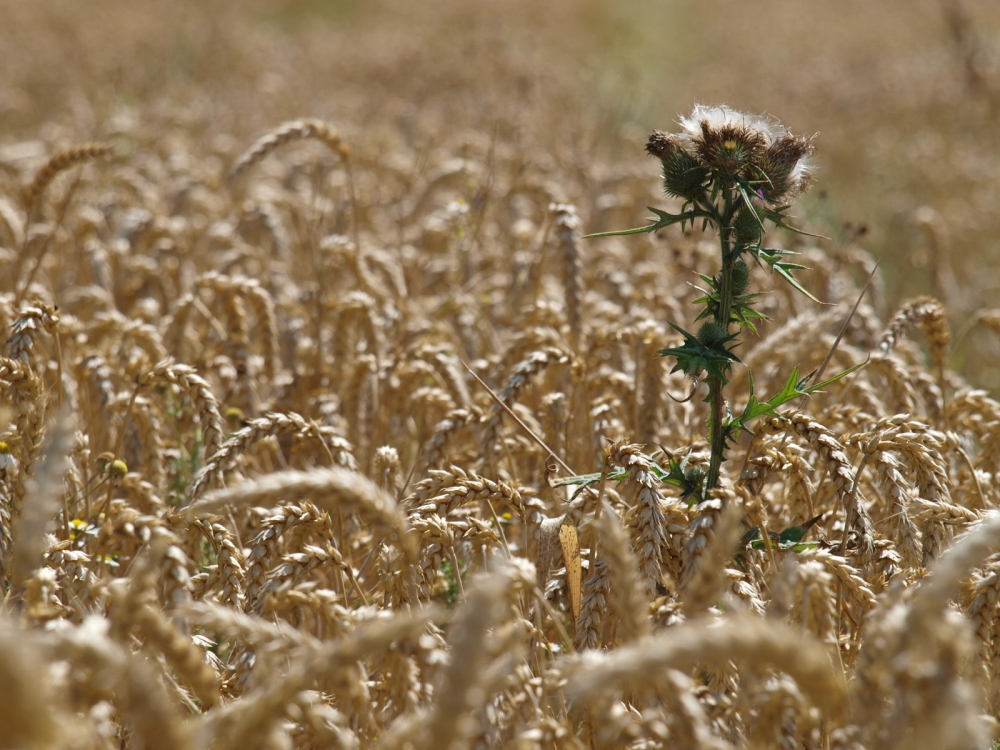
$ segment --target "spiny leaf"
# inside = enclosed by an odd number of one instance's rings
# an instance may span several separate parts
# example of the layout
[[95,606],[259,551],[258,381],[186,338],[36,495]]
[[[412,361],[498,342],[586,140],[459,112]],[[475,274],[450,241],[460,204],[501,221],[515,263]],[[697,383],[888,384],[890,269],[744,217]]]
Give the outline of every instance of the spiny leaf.
[[658,217],[651,225],[625,230],[597,233],[585,235],[584,239],[617,236],[635,235],[657,231],[677,223],[692,221],[705,213],[698,208],[675,215],[650,207],[646,207]]
[[[792,541],[784,542],[778,541],[771,543],[780,549],[785,550],[791,549],[792,551],[799,552],[812,549],[816,549],[820,546],[820,542],[796,542]],[[765,545],[763,540],[757,540],[748,545],[753,549],[764,549]]]
[[731,334],[711,347],[707,347],[692,334],[671,323],[672,327],[684,336],[685,340],[683,346],[660,349],[661,356],[673,356],[678,360],[672,372],[681,371],[691,376],[696,376],[704,370],[711,377],[728,382],[727,374],[731,371],[732,363],[741,361],[732,352],[725,348],[725,343],[735,338],[736,334]]
[[755,395],[752,374],[750,378],[750,396],[743,413],[735,422],[742,429],[747,429],[746,424],[751,420],[766,414],[778,416],[776,409],[797,398],[810,395],[854,372],[864,366],[867,362],[862,362],[820,383],[810,386],[805,385],[810,377],[799,379],[799,368],[794,368],[788,380],[779,392],[766,402],[760,402]]
[[738,182],[737,184],[739,192],[743,199],[745,205],[749,210],[760,226],[762,231],[765,230],[764,222],[758,213],[749,195],[746,187],[742,182]]
[[784,206],[777,208],[767,210],[767,218],[774,223],[776,227],[784,229],[800,235],[821,239],[825,239],[829,240],[830,238],[820,235],[807,232],[799,229],[786,223],[787,218],[784,214],[791,206]]
[[669,472],[661,478],[664,483],[678,488],[682,491],[681,500],[687,500],[700,496],[705,475],[704,470],[700,467],[687,468],[690,456],[686,456],[682,459],[671,457],[668,464]]
[[794,277],[792,271],[806,269],[806,267],[799,264],[782,261],[781,257],[795,253],[791,251],[781,249],[763,248],[757,248],[756,253],[757,258],[767,264],[772,272],[776,272],[786,280],[791,286],[811,300],[821,304],[819,300],[801,285]]

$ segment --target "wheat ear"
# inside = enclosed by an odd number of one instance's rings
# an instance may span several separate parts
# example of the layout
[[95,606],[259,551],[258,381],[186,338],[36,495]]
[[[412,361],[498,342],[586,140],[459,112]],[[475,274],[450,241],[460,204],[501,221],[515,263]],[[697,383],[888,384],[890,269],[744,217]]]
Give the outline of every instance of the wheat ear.
[[58,174],[76,165],[90,161],[112,152],[112,145],[100,143],[89,143],[68,148],[58,152],[37,172],[31,183],[22,190],[22,199],[26,213],[30,215],[47,187]]
[[348,159],[349,149],[343,142],[338,131],[326,123],[316,119],[304,119],[287,122],[258,140],[238,158],[229,175],[229,180],[234,181],[242,174],[278,148],[294,140],[313,138],[323,143],[343,159]]
[[407,522],[392,498],[370,480],[355,472],[340,468],[321,468],[308,471],[289,471],[277,472],[221,490],[209,493],[202,499],[188,507],[186,514],[193,518],[212,513],[227,505],[274,507],[285,502],[308,499],[321,508],[332,512],[341,507],[358,513],[369,521],[403,551],[409,561],[415,561],[416,555],[414,540],[407,533]]
[[729,660],[778,669],[792,676],[814,704],[833,716],[842,715],[847,705],[846,684],[842,675],[833,668],[826,649],[814,639],[783,623],[747,615],[730,617],[715,626],[698,619],[672,628],[663,633],[607,653],[585,651],[566,666],[567,690],[571,695],[588,700],[604,692],[611,686],[630,688],[652,687],[670,668],[685,672],[700,664]]

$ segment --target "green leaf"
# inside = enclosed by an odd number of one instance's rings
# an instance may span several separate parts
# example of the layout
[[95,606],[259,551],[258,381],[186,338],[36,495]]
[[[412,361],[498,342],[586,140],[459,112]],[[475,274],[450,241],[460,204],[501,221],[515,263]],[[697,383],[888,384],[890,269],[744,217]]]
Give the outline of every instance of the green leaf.
[[812,301],[822,304],[820,300],[803,287],[793,276],[791,272],[792,270],[804,268],[795,264],[789,264],[777,262],[772,265],[772,270],[775,271],[785,279],[791,286]]
[[807,394],[798,390],[798,368],[796,367],[780,392],[767,401],[762,403],[757,399],[753,392],[753,387],[751,381],[751,391],[747,405],[738,421],[742,423],[766,414],[777,416],[776,409],[794,398]]
[[744,548],[755,540],[759,539],[761,535],[761,531],[759,526],[755,525],[742,536],[739,543],[741,548]]
[[[754,320],[768,320],[767,316],[751,307],[749,304],[734,304],[731,313],[731,318],[741,326],[749,329],[752,333],[757,334],[757,329]],[[744,296],[748,297],[755,297],[761,295],[755,294]]]
[[726,383],[733,363],[739,363],[740,359],[723,345],[737,336],[734,332],[711,347],[707,347],[692,334],[671,323],[672,327],[684,336],[685,341],[682,346],[662,349],[659,353],[663,356],[674,356],[678,362],[671,372],[681,371],[693,377],[704,371],[712,378],[719,379]]
[[[591,473],[566,477],[556,480],[552,484],[553,487],[567,486],[571,485],[586,486],[594,483],[600,480],[601,472]],[[651,462],[650,469],[654,476],[661,481],[670,483],[671,472],[662,468],[657,462]],[[614,481],[621,481],[627,477],[627,470],[620,467],[609,472],[608,479]],[[682,463],[687,463],[685,459]]]
[[[740,180],[737,184],[738,189],[744,201],[745,206],[747,207],[760,226],[763,232],[765,229],[764,222],[758,213],[744,184]],[[768,218],[765,213],[765,218]]]
[[689,455],[681,459],[671,456],[668,464],[669,470],[665,475],[660,477],[664,483],[681,489],[681,500],[688,500],[690,504],[701,495],[705,472],[701,467],[688,468]]
[[778,542],[783,547],[795,544],[801,541],[809,530],[800,526],[792,526],[780,532]]
[[778,535],[778,540],[779,546],[783,549],[797,545],[802,541],[808,532],[817,522],[821,520],[825,513],[821,513],[800,525],[787,528]]
[[706,215],[699,209],[694,209],[675,215],[651,207],[647,208],[658,217],[649,225],[631,229],[590,234],[585,236],[584,239],[617,236],[635,235],[657,231],[677,223],[683,223],[689,221],[693,222],[697,217]]
[[660,228],[656,224],[652,225],[625,230],[612,231],[606,232],[588,234],[583,236],[583,239],[587,239],[617,236],[636,235],[655,231]]
[[772,272],[776,272],[782,277],[795,289],[813,301],[822,304],[820,300],[803,287],[793,275],[793,271],[808,268],[799,264],[782,261],[781,258],[786,255],[795,254],[791,251],[767,248],[758,248],[756,252],[757,258],[767,264]]
[[776,409],[797,398],[810,395],[854,372],[864,366],[868,362],[862,362],[820,383],[810,386],[805,385],[810,377],[799,379],[799,368],[794,368],[788,380],[778,394],[765,402],[760,402],[754,393],[752,375],[750,381],[750,397],[742,415],[734,421],[740,428],[746,430],[746,424],[751,420],[766,414],[778,416]]
[[[807,550],[819,548],[820,542],[804,542],[800,543],[792,542],[776,542],[772,541],[772,546],[775,546],[782,550],[791,550],[795,552],[801,552]],[[766,549],[763,539],[752,542],[749,546],[753,549]]]
[[[855,372],[868,364],[867,358],[866,361],[853,366],[832,377],[817,384],[804,389],[807,394],[811,394],[820,390],[826,386],[838,381],[847,376]],[[809,378],[803,379],[803,383]]]
[[[601,476],[601,471],[589,474],[572,476],[559,479],[553,482],[552,486],[557,487],[571,485],[587,486],[600,480]],[[608,479],[617,481],[623,479],[627,474],[626,469],[618,469],[609,473]]]
[[768,209],[767,214],[767,218],[773,222],[776,227],[784,229],[800,235],[829,240],[829,238],[822,235],[814,234],[796,228],[786,223],[787,218],[783,213],[791,208],[789,204],[778,208]]

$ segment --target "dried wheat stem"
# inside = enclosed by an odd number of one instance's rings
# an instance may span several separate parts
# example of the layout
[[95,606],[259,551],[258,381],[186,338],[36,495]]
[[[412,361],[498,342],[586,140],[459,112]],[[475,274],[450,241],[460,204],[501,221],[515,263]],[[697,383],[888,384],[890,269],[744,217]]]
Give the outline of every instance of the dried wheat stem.
[[[416,505],[410,505],[412,515],[425,515],[432,513],[445,517],[460,507],[474,503],[501,504],[512,507],[519,515],[523,515],[524,508],[520,492],[515,488],[503,482],[494,481],[478,475],[474,472],[462,472],[461,476],[455,478],[453,483],[442,488],[432,496]],[[410,502],[414,502],[418,490],[415,494],[410,496]]]
[[194,750],[197,746],[191,742],[189,726],[180,720],[179,714],[169,697],[154,666],[137,655],[128,658],[119,689],[122,696],[121,701],[127,724],[132,730],[133,735],[140,739],[142,746],[151,750]]
[[640,338],[637,345],[636,377],[637,383],[636,405],[637,415],[636,425],[638,441],[645,443],[652,443],[658,438],[665,391],[663,384],[663,358],[658,354],[666,334],[659,325],[650,325],[640,328]]
[[[497,395],[497,399],[508,407],[515,401],[520,393],[535,377],[553,364],[564,364],[574,362],[575,358],[570,353],[555,347],[546,347],[533,352],[526,358],[514,366],[512,373],[503,389]],[[492,453],[495,449],[503,416],[505,412],[498,404],[483,429],[483,445],[487,454]]]
[[27,634],[4,617],[0,622],[0,724],[3,728],[4,743],[9,748],[52,747],[61,731],[60,722],[52,720],[61,717],[49,680],[41,679],[47,671],[43,653]]
[[914,567],[922,566],[922,542],[919,530],[909,515],[910,498],[908,493],[909,487],[898,468],[900,464],[893,453],[886,451],[876,451],[874,458],[874,463],[876,482],[882,492],[890,501],[890,513],[888,520],[890,532],[901,552],[904,564]]
[[473,711],[485,702],[488,696],[486,689],[489,679],[489,646],[487,640],[491,629],[497,627],[508,610],[506,599],[516,580],[512,570],[502,567],[498,572],[477,579],[456,618],[450,640],[453,645],[450,663],[444,672],[434,708],[430,714],[421,746],[455,750],[470,735],[474,725]]
[[47,444],[44,458],[29,487],[32,499],[23,509],[12,505],[12,544],[10,566],[12,584],[19,588],[33,571],[43,566],[43,553],[47,545],[46,535],[54,525],[54,520],[62,506],[61,498],[64,491],[64,475],[68,467],[68,458],[71,448],[71,427],[65,417],[60,417]]
[[580,615],[577,620],[574,643],[577,649],[595,649],[600,647],[606,626],[610,595],[611,583],[607,563],[602,560],[596,562],[593,567],[593,573],[583,587]]
[[18,313],[4,346],[4,357],[26,364],[31,364],[31,356],[38,331],[44,331],[52,335],[56,332],[60,319],[58,308],[43,304],[23,305]]
[[417,637],[438,614],[437,610],[428,608],[418,613],[408,612],[384,618],[373,619],[355,632],[318,648],[306,648],[292,655],[290,670],[279,680],[272,681],[240,699],[212,712],[199,728],[198,736],[206,746],[209,742],[220,750],[235,750],[253,745],[253,739],[269,729],[272,724],[280,719],[286,706],[302,691],[309,689],[318,680],[337,676],[368,655],[384,651],[394,642]]
[[905,302],[895,314],[884,332],[878,348],[881,354],[888,354],[894,347],[897,341],[915,325],[919,326],[924,332],[927,338],[930,352],[938,377],[938,385],[943,399],[946,393],[945,374],[944,367],[951,335],[948,324],[947,311],[939,301],[929,297],[919,297]]
[[273,514],[263,520],[261,531],[250,541],[250,551],[247,557],[247,565],[245,607],[246,611],[252,611],[266,584],[268,575],[274,565],[279,553],[279,546],[284,536],[293,530],[301,532],[308,530],[317,532],[324,540],[328,538],[330,527],[330,518],[328,513],[322,512],[311,503],[304,502],[298,505],[288,505],[277,508]]
[[944,553],[932,570],[932,575],[927,585],[921,587],[914,599],[913,609],[930,613],[943,611],[949,599],[956,595],[960,581],[967,576],[970,569],[977,565],[993,550],[1000,546],[1000,512],[991,512],[980,521],[975,528],[957,540],[953,546]]
[[196,283],[196,289],[205,288],[212,289],[222,300],[229,324],[230,340],[237,350],[241,349],[245,352],[249,346],[249,324],[240,300],[245,300],[250,306],[257,321],[265,375],[269,382],[273,383],[278,367],[278,332],[274,301],[270,293],[262,287],[259,281],[242,276],[226,276],[213,271],[202,275]]
[[[107,338],[117,343],[127,340],[143,352],[148,360],[148,367],[167,358],[167,350],[158,331],[148,323],[126,317],[115,309],[97,314],[87,330],[88,342],[96,346]],[[124,357],[120,352],[119,356]]]
[[33,474],[34,464],[40,455],[44,433],[44,421],[47,404],[43,382],[37,373],[26,364],[18,360],[0,358],[0,392],[11,394],[7,397],[17,410],[15,421],[15,435],[5,441],[6,448],[4,455],[10,456],[13,463],[5,468],[5,481],[10,489],[9,510],[11,519],[17,518],[20,513],[26,490],[25,481]]
[[434,467],[441,463],[444,452],[462,429],[479,423],[482,419],[482,413],[477,407],[471,408],[459,408],[449,413],[435,426],[432,434],[425,444],[422,453],[422,465],[429,467]]
[[209,541],[215,554],[217,562],[214,568],[210,568],[206,588],[211,589],[217,588],[221,583],[221,589],[215,594],[219,600],[239,607],[244,599],[244,586],[246,563],[242,549],[238,546],[232,533],[221,524],[199,519],[191,520],[192,527],[199,529]]
[[1000,562],[994,553],[981,573],[973,577],[970,595],[971,601],[965,613],[971,622],[979,643],[979,653],[987,683],[992,683],[991,688],[995,695],[998,689],[997,681],[1000,676],[991,669],[997,662],[1000,651],[1000,640],[997,633],[998,596],[1000,596]]
[[930,297],[919,297],[905,302],[895,314],[883,333],[878,348],[880,353],[887,354],[891,352],[897,341],[901,338],[914,326],[919,326],[927,336],[932,358],[936,366],[942,366],[947,353],[947,348],[951,337],[948,327],[946,311],[940,302]]
[[211,707],[219,700],[218,676],[205,659],[205,651],[195,644],[190,637],[180,632],[175,625],[160,612],[148,604],[134,609],[130,615],[133,628],[143,637],[145,645],[162,654],[177,673],[184,685],[189,686],[204,706]]

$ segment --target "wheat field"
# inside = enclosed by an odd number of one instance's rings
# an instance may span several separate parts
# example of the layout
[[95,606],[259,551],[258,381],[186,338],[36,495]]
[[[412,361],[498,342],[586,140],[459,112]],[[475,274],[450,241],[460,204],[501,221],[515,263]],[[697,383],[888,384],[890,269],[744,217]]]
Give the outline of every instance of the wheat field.
[[[0,748],[227,750],[314,748],[928,748],[988,748],[1000,735],[1000,403],[995,396],[1000,308],[990,304],[996,216],[982,210],[984,190],[999,177],[991,129],[1000,83],[988,33],[996,14],[974,5],[916,3],[944,14],[930,56],[966,49],[921,98],[892,78],[884,130],[853,159],[834,122],[815,138],[821,196],[797,209],[806,227],[833,240],[778,233],[808,268],[797,277],[823,304],[817,305],[755,268],[766,320],[741,346],[727,396],[734,412],[754,394],[776,394],[794,371],[861,369],[757,422],[732,453],[707,500],[682,491],[672,467],[695,477],[709,465],[705,392],[658,352],[683,340],[667,321],[693,321],[700,275],[717,271],[717,245],[697,226],[632,237],[584,238],[588,234],[639,225],[659,201],[657,166],[642,154],[641,115],[569,72],[584,40],[600,47],[607,8],[493,3],[477,13],[443,2],[423,11],[386,1],[394,26],[350,2],[322,6],[357,37],[332,51],[321,45],[315,3],[187,8],[202,26],[101,0],[107,14],[89,24],[73,6],[53,2],[44,12],[2,3],[26,38],[0,50],[9,73],[0,98],[0,372]],[[923,147],[889,179],[896,199],[874,205],[886,181],[861,185],[871,229],[829,218],[856,205],[835,195],[887,142],[890,120],[942,105],[941,94],[966,121],[920,125]],[[795,99],[817,67],[759,95],[800,132],[814,126]],[[519,16],[535,18],[548,58],[526,41],[498,43],[487,9],[501,28]],[[947,140],[948,185],[924,190],[931,132]],[[457,29],[459,42],[430,62],[415,51]],[[127,68],[141,41],[166,72]],[[686,84],[716,94],[714,67]],[[887,45],[899,78],[921,73]],[[973,153],[992,159],[962,183]],[[48,14],[79,27],[71,41]],[[735,104],[754,106],[745,82]]]

